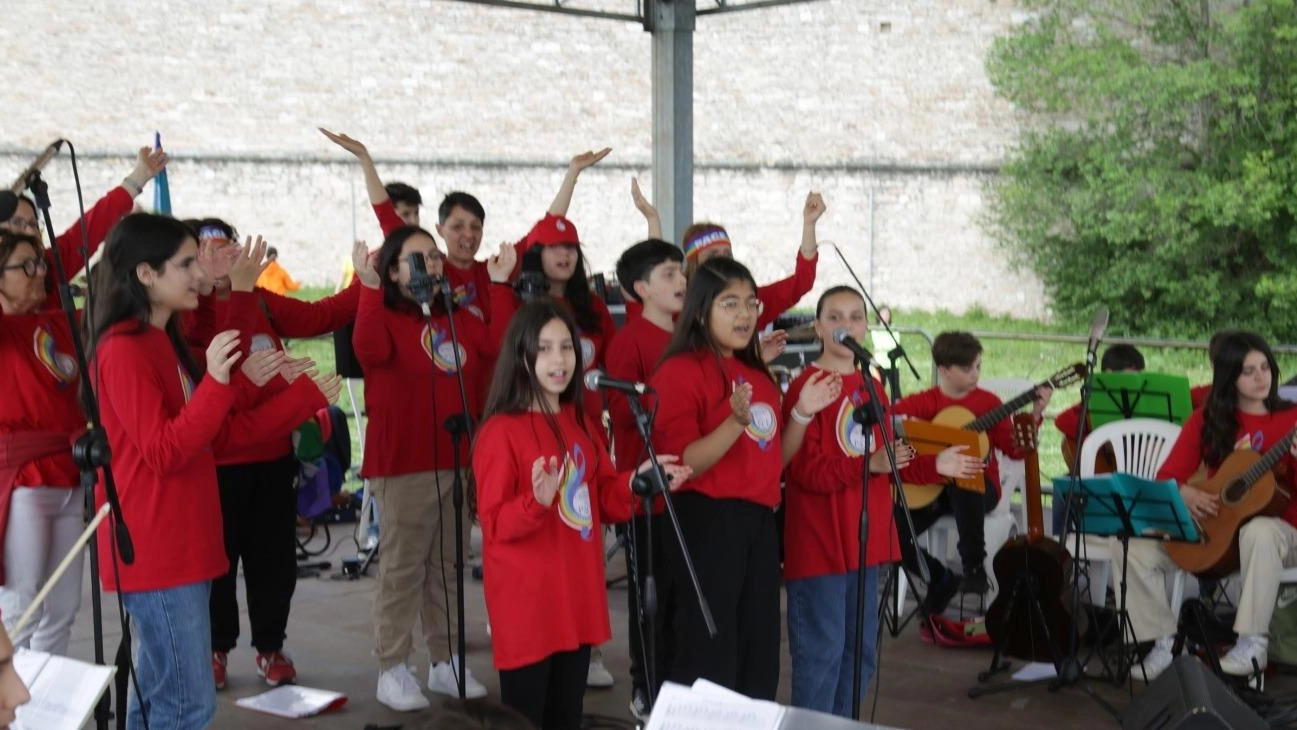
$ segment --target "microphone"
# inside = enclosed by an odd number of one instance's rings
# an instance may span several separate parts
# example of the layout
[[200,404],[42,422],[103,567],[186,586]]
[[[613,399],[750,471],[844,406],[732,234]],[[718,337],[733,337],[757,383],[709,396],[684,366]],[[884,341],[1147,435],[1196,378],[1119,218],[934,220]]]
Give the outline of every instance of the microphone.
[[1089,334],[1088,350],[1092,352],[1096,349],[1107,328],[1109,321],[1109,308],[1105,305],[1101,305],[1096,312]]
[[408,262],[410,270],[410,277],[407,285],[413,298],[419,303],[425,316],[430,316],[433,282],[426,269],[424,255],[420,252],[413,252],[408,255]]
[[51,143],[35,160],[31,165],[20,174],[11,187],[11,191],[18,194],[26,185],[28,177],[33,173],[42,169],[59,151],[65,140],[61,138]]
[[644,383],[624,381],[608,377],[605,373],[597,369],[593,369],[586,372],[584,376],[584,382],[587,389],[591,391],[597,391],[601,389],[607,389],[616,390],[627,394],[640,395],[653,390],[650,386]]
[[833,341],[851,350],[856,357],[866,363],[872,360],[872,356],[870,352],[864,348],[861,344],[851,337],[846,328],[838,328],[833,331],[831,338]]

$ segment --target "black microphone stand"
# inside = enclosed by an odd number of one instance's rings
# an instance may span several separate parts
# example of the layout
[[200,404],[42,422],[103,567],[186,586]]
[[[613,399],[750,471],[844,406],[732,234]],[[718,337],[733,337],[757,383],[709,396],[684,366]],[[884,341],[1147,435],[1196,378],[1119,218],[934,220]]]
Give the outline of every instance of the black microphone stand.
[[[61,307],[68,322],[75,356],[82,378],[85,414],[91,427],[72,446],[72,456],[80,471],[84,500],[83,523],[88,524],[95,512],[95,487],[98,481],[98,470],[103,469],[106,499],[110,507],[115,539],[111,541],[122,563],[130,566],[134,561],[134,547],[121,507],[118,492],[111,467],[111,452],[100,417],[98,398],[90,378],[90,369],[83,341],[78,335],[79,327],[68,275],[65,269],[52,224],[48,187],[39,170],[31,170],[24,183],[32,194],[52,243],[49,247],[53,259]],[[102,607],[102,592],[100,584],[97,537],[88,540],[94,660],[97,665],[105,665]],[[96,705],[94,716],[97,730],[107,730],[111,713],[111,692],[106,690]],[[129,649],[129,630],[122,610],[124,653],[119,650],[117,663],[125,665],[126,673],[135,676]],[[93,339],[92,295],[93,277],[87,276],[85,321]],[[88,232],[83,213],[80,219],[83,259],[89,266]],[[126,677],[119,679],[119,727],[125,724],[124,706]],[[75,152],[68,142],[72,154],[75,175]],[[77,184],[78,200],[81,196],[78,175]]]
[[[448,280],[444,276],[432,281],[441,294],[446,312],[454,357],[455,371],[462,411],[446,419],[444,426],[451,436],[453,444],[454,475],[452,485],[452,501],[454,510],[457,631],[458,668],[453,666],[459,697],[465,699],[467,670],[466,659],[465,602],[464,592],[465,574],[463,527],[464,493],[460,448],[462,443],[472,444],[473,426],[461,355],[461,349],[453,314],[454,302]],[[431,314],[429,302],[421,302],[426,319],[431,327]]]
[[[859,545],[855,618],[852,701],[852,718],[859,721],[862,698],[861,678],[863,670],[864,627],[866,612],[865,600],[867,543],[869,530],[868,503],[870,474],[869,459],[866,454],[862,467],[862,502],[859,523]],[[912,539],[916,539],[912,518],[905,501],[900,474],[897,466],[894,445],[887,433],[885,415],[869,369],[869,358],[853,352],[856,363],[860,369],[869,400],[867,409],[855,409],[853,417],[870,435],[874,424],[878,425],[883,436],[882,444],[888,459],[894,491],[899,497]],[[931,582],[925,561],[919,559],[920,573],[926,582]]]
[[[697,576],[692,558],[679,523],[670,493],[667,475],[659,460],[651,438],[652,418],[644,409],[637,394],[626,395],[638,431],[645,445],[651,469],[632,478],[632,488],[635,494],[641,497],[646,526],[644,566],[640,606],[644,631],[645,684],[650,707],[656,699],[656,633],[654,622],[658,607],[652,553],[652,509],[654,496],[661,495],[683,557],[683,561],[693,587],[703,619],[710,637],[715,638],[717,631],[713,617]],[[635,550],[633,539],[629,550]]]

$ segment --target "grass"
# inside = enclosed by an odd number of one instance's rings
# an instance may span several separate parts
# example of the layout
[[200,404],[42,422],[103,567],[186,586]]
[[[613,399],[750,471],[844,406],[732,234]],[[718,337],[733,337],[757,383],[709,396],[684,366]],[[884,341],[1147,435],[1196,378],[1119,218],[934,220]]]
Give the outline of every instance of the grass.
[[[1038,382],[1071,363],[1085,361],[1085,344],[1052,342],[1040,339],[1006,339],[992,335],[980,335],[984,346],[982,378],[1027,378]],[[960,330],[1007,335],[1086,335],[1083,331],[1069,330],[1036,321],[994,316],[976,310],[964,315],[956,315],[946,311],[930,312],[893,310],[893,323],[903,330],[913,328],[933,336],[943,331]],[[1179,347],[1162,347],[1140,344],[1149,371],[1185,374],[1193,385],[1210,382],[1211,373],[1204,350]],[[912,393],[930,386],[932,369],[929,342],[922,334],[902,332],[901,340],[921,377],[917,380],[902,366],[902,393]],[[1047,485],[1050,478],[1067,472],[1061,454],[1061,434],[1050,422],[1041,429],[1040,458],[1042,479]],[[294,356],[307,355],[316,361],[321,372],[331,372],[335,369],[332,337],[290,341],[287,345]],[[1075,386],[1055,392],[1046,411],[1047,419],[1080,401],[1080,388]],[[359,463],[361,453],[350,401],[345,388],[337,403],[352,419],[353,461]],[[305,287],[294,296],[311,302],[331,294],[333,290],[323,287]],[[1281,355],[1279,361],[1281,372],[1294,372],[1297,356]],[[357,381],[354,385],[359,407],[363,409],[363,383]]]

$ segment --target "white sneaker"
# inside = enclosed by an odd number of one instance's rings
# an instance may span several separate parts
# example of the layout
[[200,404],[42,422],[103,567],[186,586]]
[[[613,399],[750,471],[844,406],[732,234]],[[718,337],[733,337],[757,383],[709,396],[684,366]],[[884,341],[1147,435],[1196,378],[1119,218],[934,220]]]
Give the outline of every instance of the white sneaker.
[[587,679],[587,687],[594,688],[609,688],[614,686],[615,682],[614,678],[604,665],[602,661],[602,653],[601,649],[596,649],[592,652],[588,668]]
[[1174,641],[1174,636],[1165,636],[1158,639],[1152,648],[1142,660],[1142,672],[1132,670],[1132,675],[1137,679],[1144,679],[1148,682],[1152,682],[1172,664],[1174,658],[1171,652]]
[[[454,668],[459,666],[457,657],[450,662],[442,662],[433,664],[429,666],[428,689],[437,693],[454,697],[459,696],[457,680]],[[470,669],[465,672],[465,695],[468,699],[485,697],[487,693],[486,687],[476,680]]]
[[[1221,670],[1227,674],[1237,676],[1248,676],[1253,674],[1257,671],[1266,669],[1268,658],[1268,639],[1265,635],[1249,634],[1239,635],[1238,642],[1226,655],[1220,658]],[[1256,667],[1252,666],[1255,658]]]
[[423,694],[417,682],[407,666],[402,664],[381,673],[377,685],[377,701],[396,711],[407,712],[428,708],[431,704]]

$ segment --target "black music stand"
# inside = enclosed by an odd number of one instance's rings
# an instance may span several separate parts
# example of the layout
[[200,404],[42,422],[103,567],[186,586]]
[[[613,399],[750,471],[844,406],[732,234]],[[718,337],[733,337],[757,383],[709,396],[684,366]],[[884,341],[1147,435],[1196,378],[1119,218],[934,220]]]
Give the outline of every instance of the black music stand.
[[1147,418],[1183,424],[1192,411],[1189,382],[1186,376],[1157,373],[1137,372],[1106,372],[1094,374],[1089,414],[1091,426],[1095,428],[1110,422],[1135,418]]
[[[1097,641],[1089,656],[1098,656],[1104,669],[1104,679],[1118,686],[1130,677],[1138,638],[1134,635],[1126,605],[1128,553],[1131,539],[1198,541],[1198,531],[1179,493],[1179,485],[1173,480],[1152,481],[1130,474],[1118,472],[1084,478],[1058,477],[1054,479],[1055,493],[1073,501],[1079,533],[1099,537],[1116,537],[1121,545],[1122,567],[1118,590],[1118,609],[1113,619],[1118,630],[1118,645],[1115,661],[1102,651],[1102,640]],[[1104,636],[1111,627],[1111,622],[1095,631],[1098,637]],[[1076,494],[1071,493],[1076,484]]]

